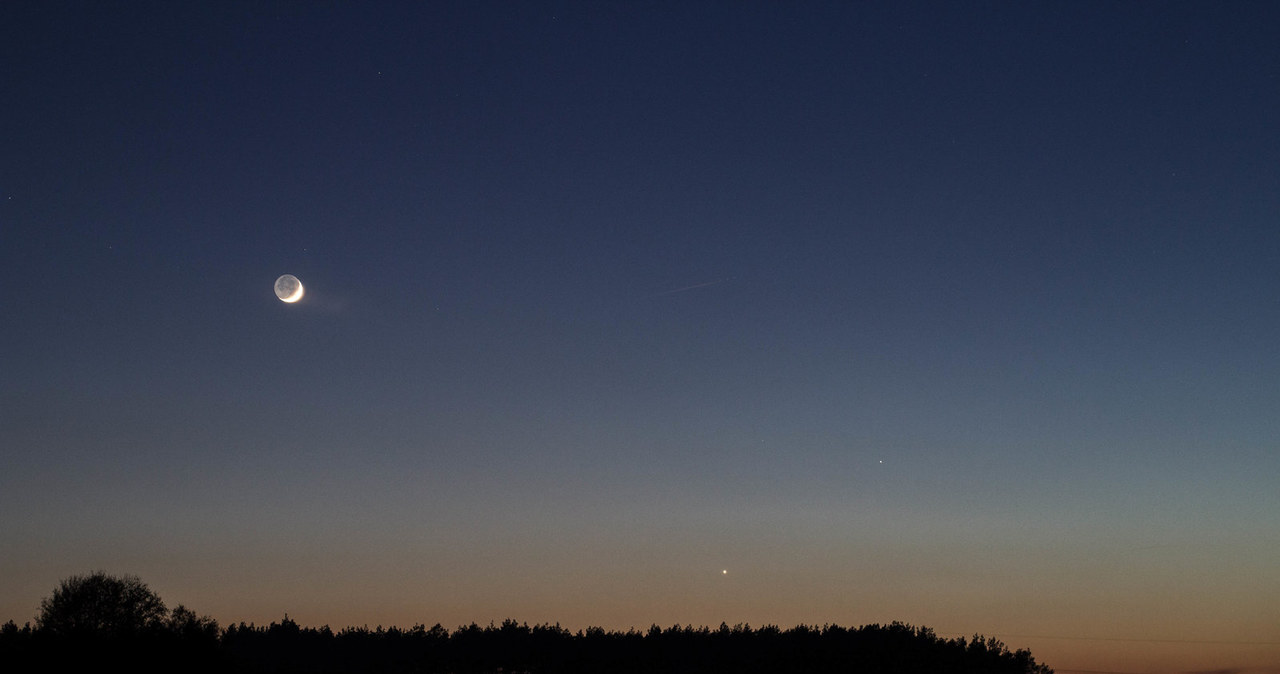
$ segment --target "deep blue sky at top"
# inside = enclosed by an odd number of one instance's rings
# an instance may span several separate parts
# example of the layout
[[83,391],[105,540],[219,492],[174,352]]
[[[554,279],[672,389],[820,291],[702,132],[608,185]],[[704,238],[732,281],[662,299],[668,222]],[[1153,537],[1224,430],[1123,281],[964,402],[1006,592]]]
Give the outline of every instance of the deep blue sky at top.
[[[239,540],[220,507],[277,513],[281,530],[305,530],[316,504],[341,502],[358,530],[384,506],[431,507],[394,477],[416,474],[478,532],[500,525],[488,508],[513,507],[550,539],[568,513],[628,511],[651,526],[699,529],[678,513],[714,510],[725,547],[741,551],[758,513],[862,507],[902,525],[961,510],[1002,513],[1023,528],[991,530],[998,542],[1055,521],[1080,542],[1143,531],[1192,539],[1211,530],[1254,540],[1280,508],[1274,496],[1280,293],[1280,18],[1273,3],[8,3],[0,12],[0,133],[0,395],[6,508],[23,506],[31,526],[8,524],[7,539],[75,549],[87,514],[117,507],[154,518],[150,529],[119,529],[119,541],[197,529],[222,542]],[[304,303],[285,307],[270,292],[280,273],[299,275],[309,291]],[[1102,520],[1073,529],[1035,508]],[[76,506],[46,500],[59,493],[87,494]]]
[[[800,9],[774,4],[386,6],[331,4],[311,6],[72,6],[61,13],[36,4],[10,9],[6,184],[6,275],[35,287],[14,297],[26,330],[51,332],[18,348],[70,348],[86,325],[102,331],[103,350],[126,341],[151,357],[124,364],[95,359],[89,381],[152,379],[189,353],[174,345],[202,339],[238,351],[245,292],[261,295],[262,278],[288,269],[400,330],[376,332],[381,348],[425,366],[451,337],[491,354],[489,365],[537,369],[529,353],[566,358],[565,381],[667,362],[678,367],[781,349],[804,354],[773,375],[802,377],[867,356],[926,368],[947,360],[1059,370],[1093,354],[1098,365],[1134,366],[1133,358],[1204,362],[1211,347],[1262,348],[1272,335],[1276,238],[1264,224],[1276,211],[1275,69],[1266,21],[1243,20],[1266,6],[1240,5],[1235,13],[1191,5],[1062,6],[813,4]],[[726,287],[656,303],[652,293],[729,277]],[[245,367],[276,360],[262,348],[237,363]],[[661,358],[644,346],[669,341],[681,347]]]

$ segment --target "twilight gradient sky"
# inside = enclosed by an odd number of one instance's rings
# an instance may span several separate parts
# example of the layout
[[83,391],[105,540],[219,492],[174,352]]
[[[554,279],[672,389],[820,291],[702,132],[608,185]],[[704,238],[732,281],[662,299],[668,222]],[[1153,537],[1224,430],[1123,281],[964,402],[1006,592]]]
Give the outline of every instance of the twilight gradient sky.
[[[1266,3],[719,3],[65,3],[0,3],[0,620],[28,621],[61,577],[93,570],[138,574],[165,598],[226,622],[295,618],[303,624],[460,624],[504,619],[606,626],[910,622],[945,632],[994,634],[1061,670],[1172,671],[1280,667],[1280,4]],[[308,293],[297,306],[278,302],[271,284],[283,272],[300,276]]]

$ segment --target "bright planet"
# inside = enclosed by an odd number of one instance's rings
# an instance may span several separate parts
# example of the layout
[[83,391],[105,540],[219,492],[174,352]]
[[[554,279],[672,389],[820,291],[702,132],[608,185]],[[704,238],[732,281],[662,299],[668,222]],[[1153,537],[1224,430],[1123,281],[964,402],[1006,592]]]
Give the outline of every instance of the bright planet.
[[282,301],[286,303],[294,303],[298,301],[303,297],[304,291],[303,285],[298,278],[290,274],[284,274],[278,278],[275,282],[274,290],[277,297]]

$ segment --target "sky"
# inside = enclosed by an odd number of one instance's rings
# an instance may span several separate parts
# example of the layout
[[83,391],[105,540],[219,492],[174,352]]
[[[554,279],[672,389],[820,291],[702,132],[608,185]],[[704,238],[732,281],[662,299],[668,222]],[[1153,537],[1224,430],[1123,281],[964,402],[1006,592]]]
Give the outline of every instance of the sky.
[[[356,2],[70,3],[0,2],[0,620],[30,621],[60,579],[96,570],[137,575],[165,600],[230,623],[294,619],[305,625],[461,625],[510,619],[581,627],[912,623],[948,636],[993,635],[1063,672],[1280,671],[1280,6],[1267,2]],[[305,285],[300,303],[279,302],[272,284],[287,272]]]

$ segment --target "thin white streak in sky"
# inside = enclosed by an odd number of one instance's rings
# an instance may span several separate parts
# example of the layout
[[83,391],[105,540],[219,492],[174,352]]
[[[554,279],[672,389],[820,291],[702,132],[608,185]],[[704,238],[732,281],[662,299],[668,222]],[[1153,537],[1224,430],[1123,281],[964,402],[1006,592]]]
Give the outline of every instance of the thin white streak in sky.
[[658,293],[650,297],[658,297],[680,293],[691,290],[701,288],[717,285],[731,280],[736,277],[727,277],[716,280],[702,283],[683,287]]

